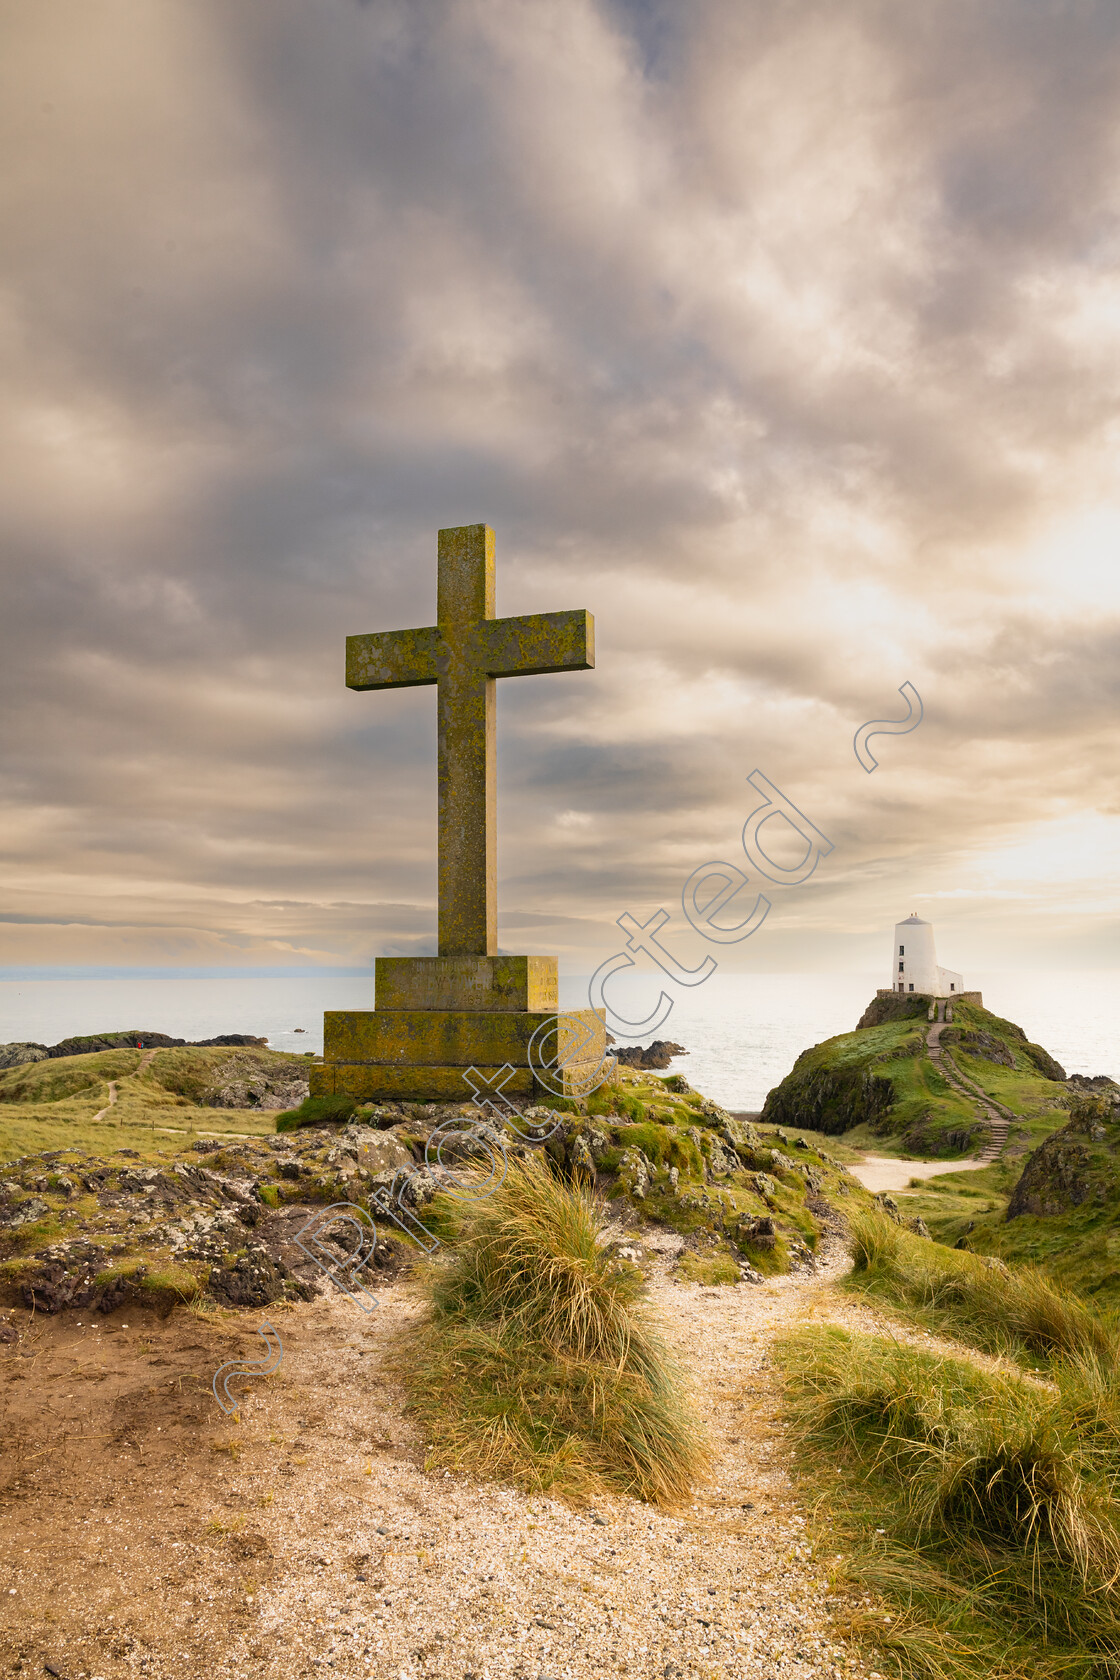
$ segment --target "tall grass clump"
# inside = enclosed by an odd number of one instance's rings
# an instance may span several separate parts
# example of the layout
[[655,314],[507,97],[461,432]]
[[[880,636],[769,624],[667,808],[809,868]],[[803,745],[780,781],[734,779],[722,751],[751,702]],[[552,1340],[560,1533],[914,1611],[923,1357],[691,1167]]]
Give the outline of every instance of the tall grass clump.
[[452,1244],[442,1257],[425,1262],[418,1276],[428,1312],[397,1355],[413,1408],[429,1438],[431,1464],[506,1480],[536,1491],[550,1488],[579,1500],[611,1488],[668,1508],[683,1501],[710,1465],[709,1449],[687,1399],[684,1382],[649,1316],[641,1274],[600,1246],[602,1220],[590,1192],[558,1180],[541,1161],[513,1162],[502,1185],[484,1199],[443,1210]]
[[986,1351],[1018,1357],[1028,1354],[1041,1360],[1090,1358],[1104,1367],[1115,1365],[1120,1354],[1120,1328],[1115,1317],[1095,1311],[1083,1298],[1060,1288],[1035,1266],[1009,1268],[1000,1261],[966,1252],[952,1250],[914,1235],[876,1212],[860,1211],[851,1217],[849,1245],[853,1258],[852,1286],[898,1306]]
[[[891,1657],[903,1674],[947,1680],[1084,1680],[1120,1676],[1120,1515],[1115,1496],[1120,1468],[1120,1435],[1104,1391],[1089,1373],[1080,1391],[976,1365],[891,1341],[833,1329],[802,1331],[779,1350],[788,1378],[787,1411],[804,1469],[825,1493],[832,1535],[842,1531],[852,1550],[852,1571],[881,1601],[851,1629]],[[1097,1430],[1084,1430],[1085,1407],[1096,1407]]]

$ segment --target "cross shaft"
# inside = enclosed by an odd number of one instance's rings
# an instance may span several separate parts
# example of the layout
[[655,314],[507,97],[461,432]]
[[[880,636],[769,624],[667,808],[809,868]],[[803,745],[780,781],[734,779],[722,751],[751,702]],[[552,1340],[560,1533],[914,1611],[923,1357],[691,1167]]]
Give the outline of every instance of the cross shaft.
[[439,530],[436,626],[347,637],[346,686],[357,690],[436,685],[438,722],[438,873],[439,956],[484,956],[497,954],[496,907],[495,679],[594,667],[594,621],[584,610],[495,619],[494,532],[486,524]]

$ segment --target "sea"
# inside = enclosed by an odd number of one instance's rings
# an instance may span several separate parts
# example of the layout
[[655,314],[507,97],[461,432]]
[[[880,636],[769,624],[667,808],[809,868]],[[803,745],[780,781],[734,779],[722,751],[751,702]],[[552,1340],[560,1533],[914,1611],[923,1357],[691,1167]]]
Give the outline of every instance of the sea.
[[[0,1042],[31,1041],[50,1045],[68,1036],[135,1029],[195,1040],[233,1031],[266,1038],[274,1050],[322,1052],[322,1012],[373,1008],[373,976],[200,978],[0,979]],[[883,977],[875,974],[720,974],[689,990],[664,982],[673,1009],[655,1032],[618,1041],[648,1043],[652,1036],[684,1045],[687,1054],[672,1059],[671,1071],[684,1072],[692,1085],[734,1111],[756,1111],[803,1050],[832,1036],[852,1030]],[[1020,1025],[1071,1073],[1120,1075],[1120,971],[1016,972],[969,974],[969,985],[982,990],[987,1009]],[[611,985],[612,1006],[637,1020],[650,1013],[660,988],[649,976],[621,975]],[[562,981],[561,1002],[564,1008],[587,1007],[587,976],[571,975]]]

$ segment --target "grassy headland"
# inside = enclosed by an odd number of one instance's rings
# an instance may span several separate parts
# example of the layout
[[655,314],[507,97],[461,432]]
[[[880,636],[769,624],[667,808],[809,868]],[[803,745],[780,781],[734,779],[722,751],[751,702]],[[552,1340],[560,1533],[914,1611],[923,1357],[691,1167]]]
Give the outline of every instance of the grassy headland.
[[0,1070],[0,1161],[32,1151],[58,1149],[108,1150],[129,1147],[144,1155],[173,1153],[185,1139],[198,1135],[233,1134],[262,1135],[273,1130],[275,1112],[287,1106],[306,1079],[306,1058],[255,1047],[184,1048],[116,1049],[25,1063]]
[[[948,1158],[976,1153],[989,1131],[975,1100],[950,1083],[931,1057],[927,1043],[929,997],[876,997],[855,1031],[836,1036],[802,1053],[789,1075],[766,1097],[762,1123],[810,1127],[885,1151]],[[1020,1028],[975,1004],[957,1000],[952,1023],[941,1027],[940,1047],[951,1068],[1005,1108],[1029,1137],[1043,1136],[1063,1119],[1060,1106],[1066,1095],[1063,1070],[1043,1048],[1029,1042]]]

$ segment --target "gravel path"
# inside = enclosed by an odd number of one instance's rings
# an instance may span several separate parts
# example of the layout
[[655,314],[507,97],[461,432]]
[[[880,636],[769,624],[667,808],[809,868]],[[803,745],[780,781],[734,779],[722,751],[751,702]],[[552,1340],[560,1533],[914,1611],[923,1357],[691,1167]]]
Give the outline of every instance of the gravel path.
[[935,1162],[866,1155],[862,1160],[849,1163],[849,1171],[871,1193],[905,1191],[913,1177],[924,1180],[945,1174],[984,1169],[991,1162],[980,1158]]
[[282,1680],[333,1674],[348,1680],[594,1680],[621,1674],[639,1680],[828,1680],[869,1671],[830,1630],[832,1572],[844,1573],[831,1547],[814,1557],[790,1475],[770,1354],[773,1336],[809,1319],[938,1345],[830,1286],[847,1261],[838,1253],[816,1273],[715,1289],[675,1281],[669,1272],[679,1237],[626,1231],[643,1249],[655,1305],[694,1382],[718,1452],[714,1479],[689,1509],[668,1516],[621,1497],[577,1513],[558,1501],[424,1471],[423,1447],[382,1364],[388,1342],[407,1332],[420,1309],[406,1282],[385,1282],[369,1315],[341,1294],[268,1310],[283,1339],[283,1362],[273,1377],[248,1377],[240,1422],[220,1415],[209,1386],[216,1366],[232,1356],[260,1360],[255,1314],[85,1316],[20,1323],[20,1340],[0,1347],[11,1471],[2,1506],[0,1665],[75,1680]]
[[[281,1569],[259,1593],[252,1648],[227,1649],[234,1668],[280,1676],[330,1669],[341,1675],[416,1680],[423,1674],[457,1680],[589,1680],[606,1674],[703,1680],[722,1675],[762,1680],[806,1680],[867,1671],[829,1630],[829,1569],[835,1559],[813,1557],[789,1477],[768,1351],[773,1335],[809,1315],[870,1327],[874,1316],[827,1287],[844,1262],[839,1256],[818,1275],[783,1278],[766,1285],[713,1289],[670,1281],[664,1263],[654,1264],[653,1297],[695,1381],[720,1452],[714,1482],[689,1510],[669,1517],[627,1499],[603,1500],[592,1514],[573,1512],[557,1501],[425,1474],[397,1392],[379,1376],[379,1353],[419,1310],[402,1287],[384,1293],[369,1319],[343,1298],[296,1310],[319,1330],[244,1412],[243,1436],[289,1430],[293,1407],[300,1412],[298,1483],[278,1486],[264,1528]],[[229,1492],[248,1496],[259,1480],[245,1476]]]

